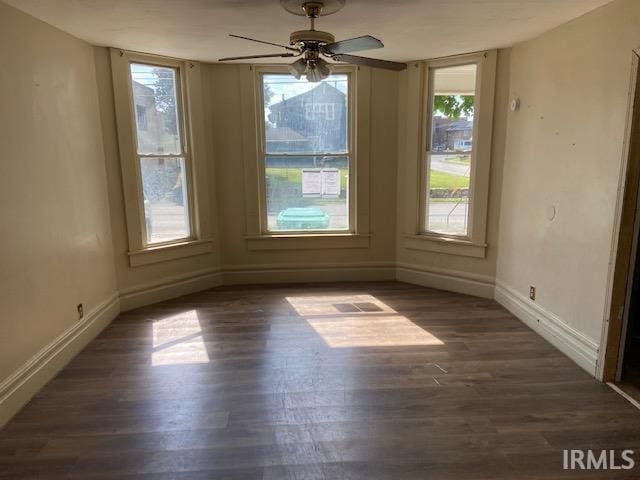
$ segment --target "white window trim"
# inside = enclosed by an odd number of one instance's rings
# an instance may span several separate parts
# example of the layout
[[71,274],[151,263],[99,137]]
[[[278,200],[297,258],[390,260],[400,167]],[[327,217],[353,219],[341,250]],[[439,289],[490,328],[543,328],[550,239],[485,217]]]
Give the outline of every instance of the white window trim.
[[[202,105],[202,88],[200,67],[198,63],[136,53],[111,48],[111,61],[116,119],[118,134],[123,190],[129,249],[129,263],[132,267],[208,253],[212,251],[213,246],[209,222],[209,199],[206,166],[206,146],[204,132],[204,113]],[[131,62],[136,62],[169,67],[178,69],[180,82],[180,104],[182,108],[185,157],[189,198],[190,227],[191,233],[189,237],[170,242],[147,244],[145,236],[145,224],[141,177],[137,151],[135,106],[131,99],[131,83],[130,66]]]
[[[420,103],[418,123],[419,135],[418,141],[420,148],[417,165],[418,183],[415,197],[415,224],[403,235],[403,247],[410,249],[482,258],[486,255],[486,237],[494,106],[496,63],[496,50],[421,62],[413,65],[416,70],[413,74],[419,76],[418,86]],[[426,199],[426,183],[428,164],[428,146],[430,119],[430,69],[472,64],[477,64],[477,77],[474,120],[474,146],[471,164],[471,174],[468,228],[468,236],[450,235],[427,231],[425,227]]]
[[285,65],[241,65],[241,104],[243,123],[243,157],[245,170],[246,240],[248,250],[288,250],[334,248],[368,248],[370,244],[369,225],[370,206],[369,195],[369,148],[371,75],[369,69],[364,67],[338,66],[333,67],[334,73],[346,73],[350,75],[349,88],[349,116],[350,174],[349,178],[350,200],[349,206],[350,222],[350,230],[333,230],[306,232],[270,232],[267,228],[266,201],[266,188],[264,174],[264,158],[262,150],[264,143],[262,92],[261,75],[267,73],[289,73]]

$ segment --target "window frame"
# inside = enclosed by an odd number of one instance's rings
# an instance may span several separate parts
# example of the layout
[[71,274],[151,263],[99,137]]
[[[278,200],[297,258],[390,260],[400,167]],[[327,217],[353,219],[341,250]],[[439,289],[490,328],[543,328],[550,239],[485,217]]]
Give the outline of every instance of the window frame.
[[[425,73],[425,96],[423,101],[425,102],[423,125],[423,135],[424,141],[420,180],[421,184],[420,192],[421,194],[419,214],[420,215],[419,232],[422,235],[455,240],[471,241],[473,226],[474,186],[477,158],[477,149],[475,145],[475,140],[478,136],[478,115],[480,102],[479,95],[479,82],[481,70],[480,59],[476,58],[472,61],[456,61],[442,65],[437,62],[427,62]],[[434,91],[434,75],[437,70],[453,67],[475,65],[476,69],[475,76],[474,107],[473,136],[472,151],[463,153],[470,156],[469,193],[467,208],[467,232],[463,235],[439,232],[429,230],[427,217],[429,209],[429,185],[431,158],[435,154],[432,150],[434,103],[435,98]]]
[[[356,203],[355,199],[356,187],[356,143],[355,132],[356,128],[355,101],[355,68],[345,66],[332,66],[332,74],[347,74],[348,90],[347,107],[348,111],[347,124],[347,150],[343,153],[323,153],[319,152],[315,154],[284,153],[270,154],[266,152],[266,128],[264,114],[263,79],[265,75],[274,74],[280,74],[291,75],[286,66],[272,65],[255,67],[257,144],[259,203],[260,236],[322,236],[351,235],[356,234]],[[279,157],[308,157],[323,156],[344,157],[348,158],[348,206],[349,224],[347,229],[305,230],[269,230],[268,224],[266,176],[266,166],[265,161],[268,156]]]
[[[497,54],[495,50],[482,52],[419,62],[415,66],[419,77],[418,84],[420,91],[418,96],[420,103],[417,125],[419,129],[418,143],[420,148],[416,166],[418,175],[415,216],[413,231],[404,235],[404,248],[483,258],[486,254],[486,242],[490,171],[493,129],[496,64]],[[467,65],[476,64],[476,90],[474,104],[473,148],[471,162],[467,236],[434,232],[427,230],[427,209],[430,141],[432,133],[431,117],[433,108],[432,73],[435,69]]]
[[[206,167],[206,146],[204,138],[204,113],[202,109],[202,91],[200,65],[193,62],[131,52],[111,48],[111,59],[114,99],[122,175],[123,194],[129,247],[129,263],[132,267],[207,253],[212,250],[212,241],[208,219],[209,213]],[[176,73],[176,100],[182,151],[178,154],[138,154],[137,117],[130,67],[134,63],[174,69]],[[147,237],[140,159],[147,158],[184,158],[187,205],[189,222],[189,235],[170,241],[149,243]]]
[[[144,62],[129,58],[129,67],[134,64],[165,68],[169,68],[175,71],[176,108],[178,132],[180,139],[180,152],[175,154],[140,153],[138,141],[138,134],[137,115],[131,74],[129,73],[128,84],[132,115],[137,160],[136,165],[136,175],[138,182],[138,203],[141,217],[140,219],[142,231],[142,248],[160,247],[173,244],[187,242],[195,240],[193,216],[193,181],[191,151],[189,139],[189,126],[185,120],[188,116],[188,108],[185,96],[184,69],[180,62],[170,62],[174,65],[169,65],[166,61],[161,63],[148,61]],[[189,235],[162,242],[149,243],[146,225],[146,215],[144,209],[144,198],[142,182],[142,162],[144,158],[153,159],[157,158],[168,159],[179,159],[184,158],[185,184],[187,191],[187,210]]]

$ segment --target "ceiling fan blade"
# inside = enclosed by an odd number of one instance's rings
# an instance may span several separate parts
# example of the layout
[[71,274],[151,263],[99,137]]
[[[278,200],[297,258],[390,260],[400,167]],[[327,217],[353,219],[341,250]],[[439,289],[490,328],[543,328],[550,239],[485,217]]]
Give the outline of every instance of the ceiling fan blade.
[[341,54],[372,49],[382,48],[384,45],[381,41],[374,37],[367,35],[344,40],[325,45],[323,49],[333,54]]
[[344,54],[340,54],[330,57],[334,60],[347,63],[372,67],[399,71],[407,68],[407,64],[405,63],[382,60],[359,56]]
[[296,48],[289,46],[255,39],[249,37],[232,34],[229,34],[229,36],[236,38],[247,40],[255,42],[269,45],[276,46],[287,49],[287,50],[294,51],[298,52],[299,50]]
[[244,56],[230,57],[220,58],[219,61],[241,60],[252,59],[264,58],[285,57],[293,57],[297,55],[290,53],[281,53],[279,54],[270,54],[254,55]]

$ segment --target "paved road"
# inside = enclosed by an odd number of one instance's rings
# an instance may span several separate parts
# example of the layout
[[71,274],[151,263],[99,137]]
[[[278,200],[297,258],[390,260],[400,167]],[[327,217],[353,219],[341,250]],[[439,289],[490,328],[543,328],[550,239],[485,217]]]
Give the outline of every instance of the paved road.
[[431,161],[431,169],[436,171],[453,174],[453,175],[468,176],[470,171],[470,166],[468,165],[446,161],[447,156],[432,156]]
[[186,225],[188,225],[185,216],[185,210],[183,206],[174,203],[168,200],[161,200],[156,202],[151,203],[152,222],[151,243],[155,243],[168,241],[186,237],[189,235]]
[[466,234],[467,222],[467,211],[468,205],[464,203],[457,204],[457,202],[432,202],[429,207],[429,229],[438,232],[452,234]]
[[[452,234],[465,234],[467,223],[467,211],[468,205],[465,203],[458,204],[457,200],[449,202],[434,202],[430,205],[429,216],[429,228],[432,230]],[[330,218],[330,229],[338,229],[347,228],[348,224],[348,212],[345,204],[341,205],[326,205],[319,207],[329,214]],[[270,214],[268,217],[268,225],[271,230],[277,230],[277,214]]]
[[[182,206],[164,200],[151,205],[153,226],[151,239],[153,243],[167,241],[188,236],[185,226],[184,210]],[[453,234],[466,234],[467,212],[467,204],[463,203],[459,204],[455,201],[450,202],[432,202],[429,211],[429,228],[434,231],[438,231]],[[320,207],[330,215],[330,229],[339,229],[348,227],[348,212],[346,203],[341,204],[331,204]],[[277,214],[269,214],[268,219],[269,228],[275,230]]]
[[[458,203],[457,199],[450,202],[432,202],[429,207],[429,230],[450,234],[466,234],[467,224],[467,211],[468,207],[467,203]],[[469,177],[470,173],[470,166],[459,163],[452,162],[445,160],[448,158],[456,158],[460,155],[451,156],[447,155],[440,155],[431,157],[431,169],[440,172]]]

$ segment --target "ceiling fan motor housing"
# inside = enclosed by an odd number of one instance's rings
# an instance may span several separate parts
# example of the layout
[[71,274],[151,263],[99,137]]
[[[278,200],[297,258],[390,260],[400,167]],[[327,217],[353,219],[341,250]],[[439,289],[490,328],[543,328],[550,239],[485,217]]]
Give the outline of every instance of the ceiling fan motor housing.
[[331,33],[327,32],[320,31],[314,30],[302,30],[293,32],[290,36],[290,44],[293,45],[300,43],[312,42],[320,44],[327,44],[335,42],[335,38]]

